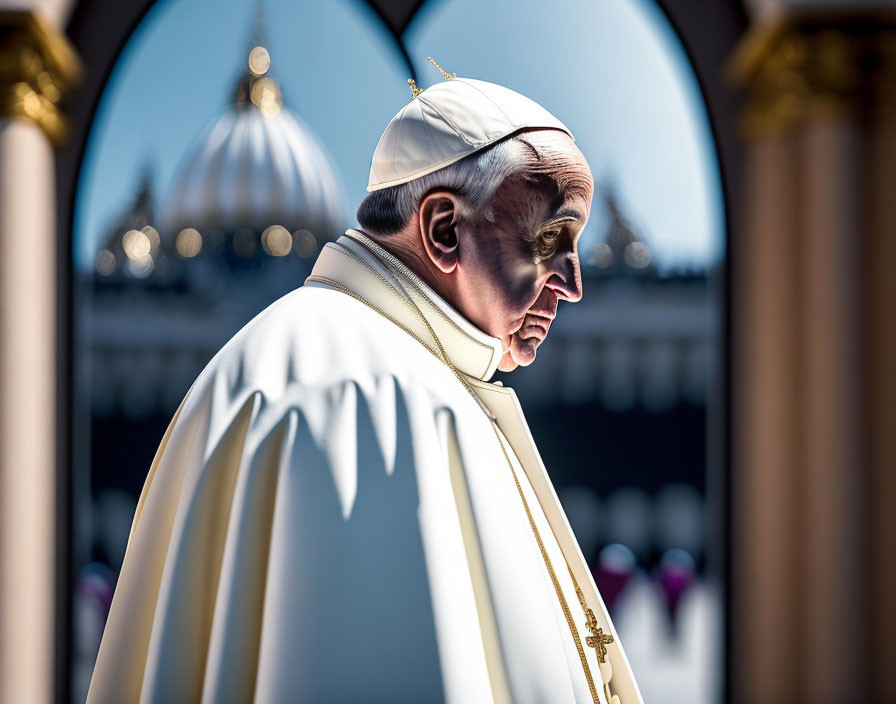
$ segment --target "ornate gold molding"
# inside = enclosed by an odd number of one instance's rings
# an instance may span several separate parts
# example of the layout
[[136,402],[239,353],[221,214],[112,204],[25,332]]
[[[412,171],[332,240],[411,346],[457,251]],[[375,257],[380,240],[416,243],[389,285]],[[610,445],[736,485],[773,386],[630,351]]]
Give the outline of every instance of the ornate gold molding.
[[38,125],[56,145],[63,143],[68,136],[68,125],[59,103],[66,91],[83,76],[83,64],[65,35],[46,23],[38,13],[27,11],[0,11],[0,117],[23,119]]
[[782,132],[816,118],[835,115],[860,119],[873,104],[882,100],[892,101],[896,93],[896,13],[883,11],[874,14],[848,15],[832,13],[792,16],[759,26],[749,31],[737,47],[726,68],[727,79],[745,91],[745,102],[740,125],[748,135]]

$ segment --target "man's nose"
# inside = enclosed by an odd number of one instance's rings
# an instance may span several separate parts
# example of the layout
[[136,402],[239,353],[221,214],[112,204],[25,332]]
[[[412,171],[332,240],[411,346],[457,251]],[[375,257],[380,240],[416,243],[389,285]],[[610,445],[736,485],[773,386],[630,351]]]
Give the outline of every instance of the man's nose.
[[583,295],[579,260],[577,252],[571,252],[559,258],[554,272],[547,282],[547,286],[554,290],[559,298],[572,302],[580,301]]

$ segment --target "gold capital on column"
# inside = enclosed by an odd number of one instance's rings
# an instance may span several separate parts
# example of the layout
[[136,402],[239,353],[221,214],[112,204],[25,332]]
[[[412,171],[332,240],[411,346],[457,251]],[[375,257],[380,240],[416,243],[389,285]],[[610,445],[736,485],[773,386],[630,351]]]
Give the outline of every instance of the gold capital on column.
[[744,90],[745,96],[741,125],[747,135],[766,134],[784,131],[820,116],[845,115],[860,119],[872,101],[892,100],[896,92],[896,13],[880,12],[872,14],[815,13],[788,16],[753,28],[743,38],[730,59],[726,69],[729,81]]
[[51,26],[37,13],[29,11],[0,11],[0,117],[26,120],[38,125],[56,145],[63,143],[68,135],[67,121],[60,108],[60,102],[67,90],[83,76],[82,62],[64,34]]

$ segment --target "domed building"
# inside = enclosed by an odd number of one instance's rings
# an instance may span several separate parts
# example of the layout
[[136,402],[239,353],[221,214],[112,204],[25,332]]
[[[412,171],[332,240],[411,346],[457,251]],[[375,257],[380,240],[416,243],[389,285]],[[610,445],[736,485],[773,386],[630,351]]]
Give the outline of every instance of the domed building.
[[181,161],[157,223],[149,204],[151,183],[145,175],[135,202],[110,228],[95,262],[100,285],[132,279],[149,279],[148,283],[193,287],[207,291],[210,285],[218,291],[240,288],[252,293],[253,303],[299,286],[322,244],[342,233],[343,200],[341,187],[325,148],[301,118],[284,104],[279,85],[271,73],[271,58],[265,46],[253,42],[244,75],[238,80],[231,105],[200,134]]
[[165,216],[165,228],[171,231],[200,226],[231,230],[272,221],[287,227],[302,227],[322,233],[340,228],[342,216],[340,190],[328,155],[311,130],[297,114],[284,105],[278,84],[269,73],[270,59],[266,48],[257,45],[250,53],[249,69],[238,85],[233,104],[204,131],[187,154],[175,178]]
[[[78,358],[91,361],[82,378],[89,379],[90,414],[95,434],[139,443],[156,442],[190,384],[217,350],[250,319],[276,299],[303,284],[323,244],[344,232],[342,188],[331,158],[307,124],[286,105],[274,75],[258,17],[244,72],[235,82],[231,103],[202,130],[181,159],[165,199],[158,206],[149,165],[142,167],[133,201],[111,222],[95,261],[95,270],[80,281],[84,297],[90,301],[90,335],[78,335],[89,347]],[[103,483],[132,490],[147,468],[142,464],[124,468],[94,451],[94,473],[104,476]],[[137,459],[146,455],[141,450],[131,454]],[[156,448],[146,446],[149,458]]]

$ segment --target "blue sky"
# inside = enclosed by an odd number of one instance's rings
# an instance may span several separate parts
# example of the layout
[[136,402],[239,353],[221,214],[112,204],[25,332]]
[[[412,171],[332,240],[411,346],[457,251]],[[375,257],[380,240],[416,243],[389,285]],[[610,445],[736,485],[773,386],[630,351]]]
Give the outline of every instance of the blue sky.
[[[503,84],[542,103],[572,130],[598,181],[612,180],[623,207],[663,267],[706,265],[717,259],[723,248],[723,213],[715,153],[699,91],[680,44],[651,0],[562,0],[521,2],[508,0],[428,0],[404,37],[422,88],[442,79],[425,58],[430,54],[450,72]],[[153,169],[158,205],[163,207],[181,160],[197,135],[229,106],[250,46],[256,0],[161,0],[151,9],[128,43],[104,91],[87,146],[78,189],[75,217],[75,260],[79,267],[91,267],[104,230],[132,200],[144,164]],[[333,158],[344,190],[346,228],[355,224],[354,211],[364,196],[372,151],[390,118],[411,98],[404,63],[391,38],[367,6],[356,0],[265,0],[264,15],[273,75],[278,79],[287,105],[311,127]],[[588,247],[601,237],[607,220],[597,196],[582,247]]]

